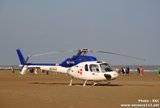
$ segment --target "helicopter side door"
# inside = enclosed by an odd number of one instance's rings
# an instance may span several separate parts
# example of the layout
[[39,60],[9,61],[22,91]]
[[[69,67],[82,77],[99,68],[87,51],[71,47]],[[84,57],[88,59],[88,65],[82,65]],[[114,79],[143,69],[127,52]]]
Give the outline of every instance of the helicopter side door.
[[101,72],[101,69],[99,64],[97,63],[93,64],[95,63],[89,65],[90,72],[90,76],[92,79],[93,80],[105,80],[104,75],[105,74]]
[[78,75],[78,77],[82,79],[93,80],[97,79],[96,76],[97,78],[99,71],[100,73],[100,69],[98,65],[96,64],[84,63],[83,65],[83,69],[84,71],[82,75]]
[[98,73],[99,71],[99,66],[96,64],[91,64],[90,63],[89,68],[92,73]]

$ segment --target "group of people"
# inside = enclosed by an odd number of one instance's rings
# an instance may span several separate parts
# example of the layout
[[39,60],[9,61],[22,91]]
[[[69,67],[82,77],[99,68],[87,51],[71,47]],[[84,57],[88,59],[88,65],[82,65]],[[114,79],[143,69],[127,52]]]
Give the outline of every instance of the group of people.
[[121,67],[118,72],[122,74],[123,75],[129,75],[130,71],[130,70],[129,66],[125,66],[127,67]]
[[[118,74],[119,73],[123,75],[129,75],[130,74],[130,70],[129,66],[125,66],[127,67],[122,67],[118,70]],[[141,66],[140,65],[137,69],[137,71],[138,75],[143,76],[144,74],[144,68]]]

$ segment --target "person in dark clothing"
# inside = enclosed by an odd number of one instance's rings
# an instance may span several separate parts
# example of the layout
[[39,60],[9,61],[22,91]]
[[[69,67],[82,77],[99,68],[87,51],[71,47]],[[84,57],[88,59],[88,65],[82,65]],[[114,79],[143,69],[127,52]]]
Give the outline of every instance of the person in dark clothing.
[[125,71],[123,66],[121,69],[122,75],[125,75]]
[[128,65],[126,68],[126,74],[129,75],[130,71],[130,69]]
[[140,75],[140,68],[138,66],[137,71],[138,75]]

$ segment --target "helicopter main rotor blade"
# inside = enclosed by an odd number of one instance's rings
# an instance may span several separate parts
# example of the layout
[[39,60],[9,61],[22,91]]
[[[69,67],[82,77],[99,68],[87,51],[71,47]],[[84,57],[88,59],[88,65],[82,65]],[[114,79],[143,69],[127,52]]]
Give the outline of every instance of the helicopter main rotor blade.
[[33,54],[30,56],[28,57],[37,57],[46,55],[57,54],[69,52],[73,52],[72,53],[76,51],[72,50],[62,50],[60,51],[53,51],[42,53],[37,54]]
[[36,57],[46,55],[55,54],[59,54],[61,52],[57,52],[53,51],[51,52],[49,52],[37,54],[32,54],[31,57]]
[[103,51],[96,51],[99,53],[105,53],[110,54],[117,55],[125,57],[131,58],[144,61],[147,59],[136,57],[132,56],[123,54],[111,52]]

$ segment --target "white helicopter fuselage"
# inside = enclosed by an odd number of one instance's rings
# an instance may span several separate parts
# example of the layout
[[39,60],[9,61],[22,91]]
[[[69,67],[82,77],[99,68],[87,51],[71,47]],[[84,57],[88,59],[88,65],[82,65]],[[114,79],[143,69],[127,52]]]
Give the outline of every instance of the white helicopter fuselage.
[[118,77],[118,73],[117,72],[112,70],[109,65],[105,62],[91,61],[87,62],[82,62],[74,66],[67,68],[68,67],[63,67],[58,65],[52,66],[36,66],[36,65],[32,66],[26,66],[26,65],[24,66],[22,72],[21,70],[21,74],[24,74],[27,68],[31,67],[33,68],[35,66],[35,67],[39,67],[42,70],[50,71],[55,72],[68,74],[74,78],[80,79],[83,80],[101,81],[105,80],[109,81],[110,80],[116,79]]
[[[73,77],[76,78],[84,80],[91,80],[96,81],[111,80],[116,79],[118,77],[118,73],[115,71],[111,70],[111,69],[108,64],[104,62],[91,61],[89,62],[84,62],[80,63],[77,65],[70,68],[67,73]],[[109,70],[107,71],[106,69],[106,72],[103,68],[102,70],[102,66],[104,66],[104,63],[106,67],[107,65]]]
[[[88,62],[82,62],[74,66],[67,68],[68,67],[57,66],[59,65],[55,66],[46,66],[38,67],[42,70],[51,71],[53,72],[64,73],[68,74],[73,77],[78,79],[87,80],[99,81],[108,80],[112,80],[117,78],[118,77],[118,73],[117,72],[112,70],[108,64],[104,62],[90,61]],[[109,70],[105,70],[106,67]]]

